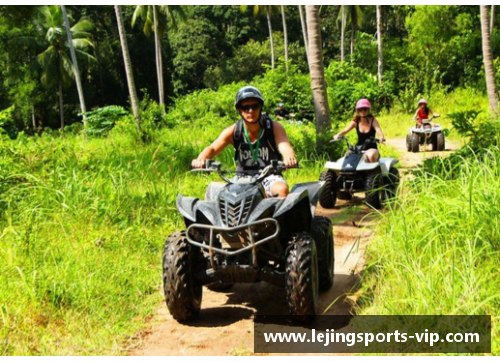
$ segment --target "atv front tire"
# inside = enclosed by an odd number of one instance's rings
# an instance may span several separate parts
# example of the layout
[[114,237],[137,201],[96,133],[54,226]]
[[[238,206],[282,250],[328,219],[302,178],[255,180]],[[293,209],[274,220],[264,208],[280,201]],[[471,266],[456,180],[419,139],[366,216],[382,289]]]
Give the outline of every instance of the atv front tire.
[[320,291],[328,290],[334,284],[334,238],[331,218],[317,216],[313,220],[311,228],[311,233],[315,241],[318,253],[319,288]]
[[290,314],[297,320],[301,322],[309,322],[313,320],[317,314],[318,296],[318,267],[317,252],[314,240],[308,233],[300,233],[295,235],[291,241],[287,252],[286,267],[285,269],[286,281],[285,287],[286,291],[286,296]]
[[365,186],[366,188],[366,196],[365,200],[367,204],[375,209],[381,209],[380,190],[380,179],[381,175],[378,173],[371,173],[367,175]]
[[443,133],[441,132],[440,132],[436,135],[436,139],[437,151],[444,151],[445,149],[445,137]]
[[320,197],[319,202],[322,207],[326,209],[331,209],[335,207],[337,196],[337,177],[334,171],[323,171],[320,176],[320,181],[324,181],[325,183],[322,193]]
[[201,253],[199,249],[191,246],[187,241],[185,231],[171,234],[166,241],[163,256],[163,274],[164,292],[167,306],[172,317],[179,321],[187,321],[192,319],[198,315],[201,308],[202,294],[202,285],[197,283],[194,278],[194,269],[201,264]]
[[411,152],[415,153],[419,152],[420,138],[419,134],[417,133],[412,133],[411,138]]

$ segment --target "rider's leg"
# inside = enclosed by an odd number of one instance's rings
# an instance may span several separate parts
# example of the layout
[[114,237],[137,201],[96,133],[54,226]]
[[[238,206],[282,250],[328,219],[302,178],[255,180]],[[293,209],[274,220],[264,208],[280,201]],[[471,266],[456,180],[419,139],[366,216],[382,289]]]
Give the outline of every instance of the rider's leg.
[[288,195],[289,191],[288,185],[286,183],[279,181],[277,181],[271,184],[271,195],[274,197],[285,197]]
[[380,155],[377,149],[368,149],[365,154],[364,152],[364,157],[367,162],[376,162],[379,160],[380,156]]

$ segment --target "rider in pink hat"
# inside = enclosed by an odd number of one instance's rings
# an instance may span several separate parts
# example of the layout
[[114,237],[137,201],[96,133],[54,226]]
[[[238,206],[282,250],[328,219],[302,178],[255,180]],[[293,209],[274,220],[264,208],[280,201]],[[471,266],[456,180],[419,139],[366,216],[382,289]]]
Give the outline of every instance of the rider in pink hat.
[[[340,138],[354,129],[356,129],[358,136],[358,141],[357,145],[365,145],[365,141],[369,139],[374,139],[377,135],[382,144],[384,141],[384,136],[379,123],[371,113],[371,105],[368,99],[360,99],[356,105],[356,114],[352,120],[345,129],[334,136],[334,139]],[[370,142],[366,147],[364,154],[365,160],[369,162],[377,162],[380,156],[376,142]]]
[[427,100],[425,99],[421,99],[418,103],[418,108],[413,118],[414,120],[418,120],[418,128],[422,127],[422,120],[427,119],[429,119],[429,115],[434,115],[434,113],[429,107],[428,109]]

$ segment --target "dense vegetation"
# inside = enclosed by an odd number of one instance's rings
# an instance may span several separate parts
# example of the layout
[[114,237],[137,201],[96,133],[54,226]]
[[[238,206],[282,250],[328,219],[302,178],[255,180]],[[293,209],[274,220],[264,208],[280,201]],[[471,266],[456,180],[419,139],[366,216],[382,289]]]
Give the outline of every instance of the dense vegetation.
[[[160,255],[163,241],[169,233],[183,226],[174,204],[178,192],[203,197],[206,185],[215,177],[189,174],[189,162],[228,125],[235,121],[234,96],[240,86],[250,82],[260,88],[267,99],[265,111],[271,113],[281,101],[306,124],[285,126],[303,168],[286,174],[290,184],[317,179],[325,160],[336,157],[342,150],[331,147],[326,154],[316,149],[315,114],[298,7],[286,6],[290,62],[284,62],[285,46],[280,12],[272,10],[276,66],[272,70],[269,34],[265,13],[242,12],[241,6],[190,6],[179,9],[160,9],[164,28],[161,39],[166,97],[165,108],[159,104],[154,37],[148,8],[132,23],[135,6],[122,6],[136,86],[140,91],[141,132],[137,129],[129,104],[129,92],[113,6],[67,6],[88,110],[84,127],[65,34],[63,25],[58,7],[22,6],[0,6],[0,354],[123,354],[132,337],[143,328],[161,300]],[[384,64],[383,84],[378,83],[375,6],[347,6],[345,61],[341,60],[340,6],[321,6],[321,21],[325,75],[333,132],[350,120],[356,100],[368,96],[387,137],[403,137],[419,98],[426,97],[453,139],[466,145],[457,155],[442,161],[431,161],[403,185],[398,199],[381,218],[375,241],[369,250],[369,267],[364,275],[361,313],[390,314],[499,314],[500,298],[497,292],[498,226],[500,158],[500,126],[489,114],[481,45],[481,30],[478,6],[383,6]],[[493,28],[492,43],[494,57],[499,51],[500,33]],[[232,165],[232,149],[218,157],[227,165]],[[494,353],[498,353],[498,327],[494,318]],[[498,82],[500,65],[497,57],[493,63]],[[398,153],[382,145],[385,156]],[[61,113],[66,125],[64,134],[60,131]]]

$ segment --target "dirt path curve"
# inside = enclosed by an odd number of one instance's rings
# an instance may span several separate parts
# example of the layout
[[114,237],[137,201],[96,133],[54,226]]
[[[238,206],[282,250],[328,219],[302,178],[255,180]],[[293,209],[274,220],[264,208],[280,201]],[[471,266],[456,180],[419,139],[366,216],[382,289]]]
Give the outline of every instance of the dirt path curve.
[[[159,306],[157,314],[152,320],[150,329],[136,337],[134,346],[129,352],[130,355],[146,356],[187,355],[195,356],[210,355],[232,355],[251,354],[254,348],[253,329],[253,315],[258,314],[279,315],[287,313],[284,290],[265,283],[251,285],[236,285],[228,292],[214,292],[204,288],[203,295],[202,309],[198,319],[188,324],[180,324],[171,317],[164,303]],[[318,214],[332,218],[334,222],[335,254],[335,278],[334,287],[320,295],[319,304],[319,311],[329,315],[349,315],[354,300],[344,296],[353,291],[364,264],[363,254],[373,232],[374,217],[369,216],[370,210],[364,205],[361,198],[356,197],[349,201],[339,201],[335,210],[318,209]],[[405,139],[391,139],[387,143],[402,152],[401,164],[402,169],[415,168],[424,158],[435,157],[437,153],[423,152],[414,154],[406,153]],[[442,156],[457,148],[453,143],[451,150],[438,154]]]

